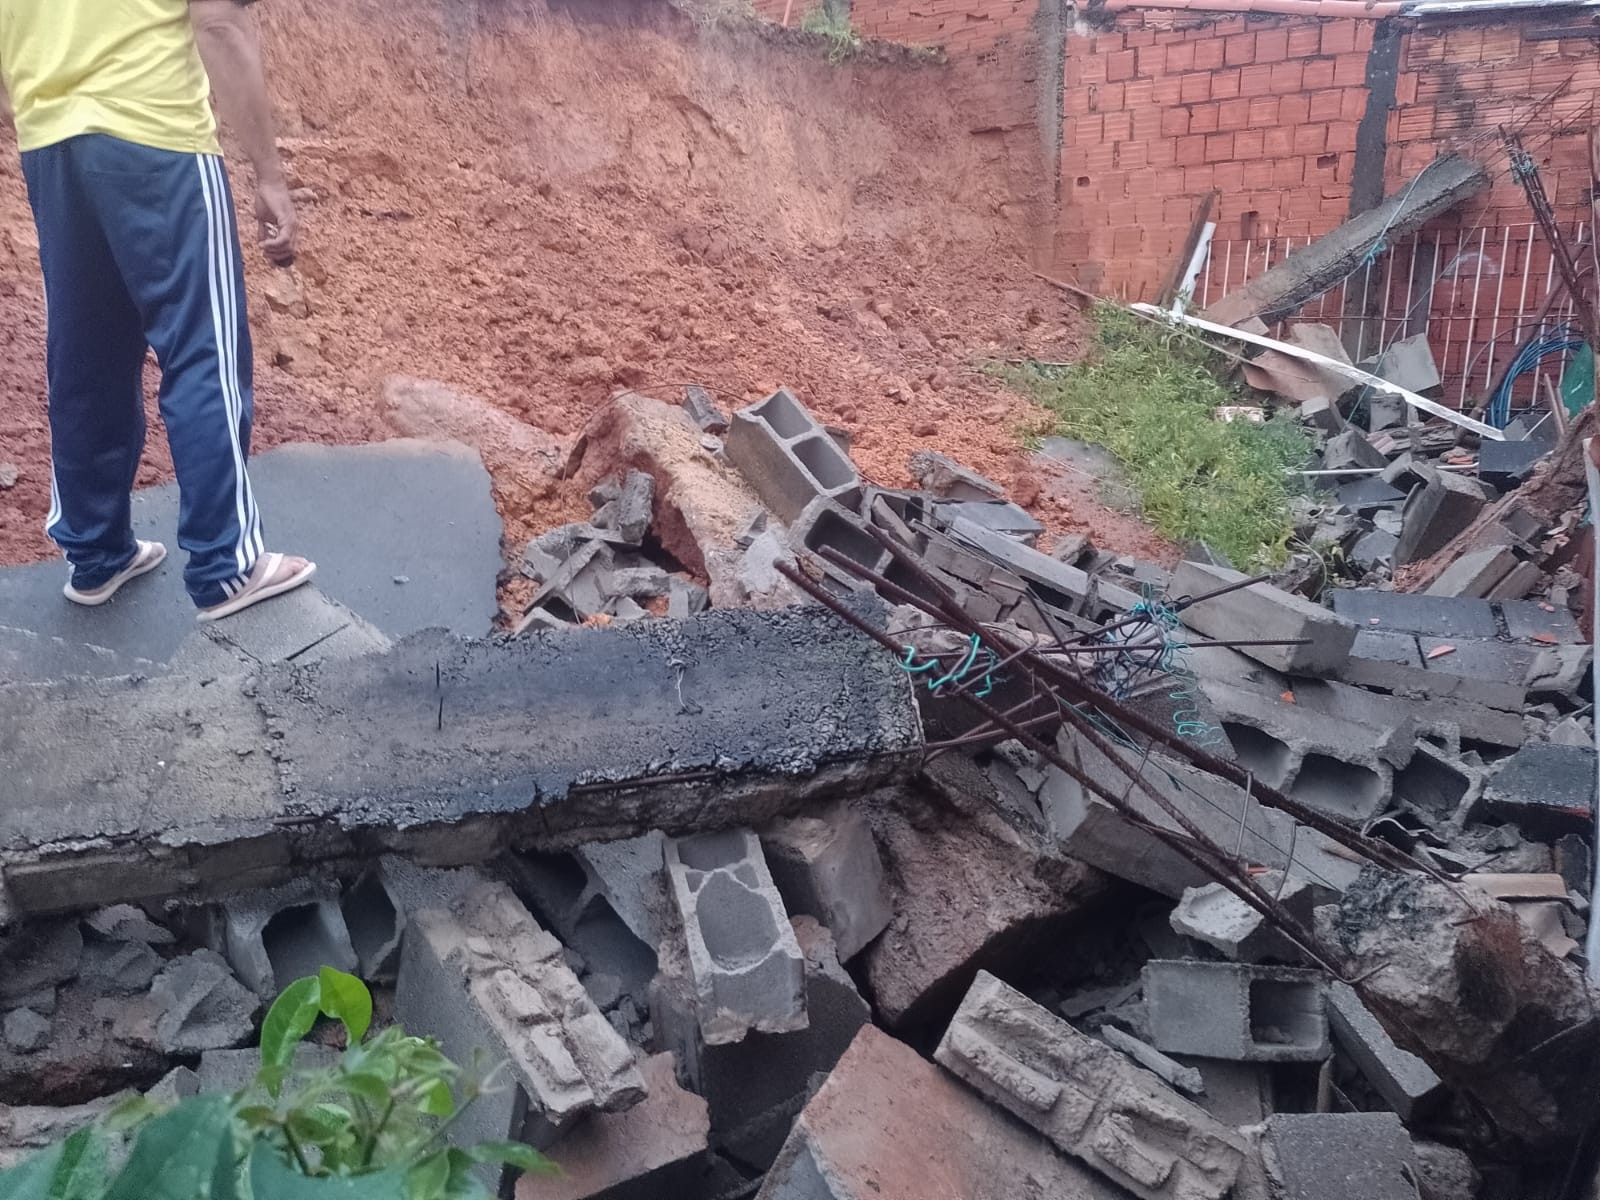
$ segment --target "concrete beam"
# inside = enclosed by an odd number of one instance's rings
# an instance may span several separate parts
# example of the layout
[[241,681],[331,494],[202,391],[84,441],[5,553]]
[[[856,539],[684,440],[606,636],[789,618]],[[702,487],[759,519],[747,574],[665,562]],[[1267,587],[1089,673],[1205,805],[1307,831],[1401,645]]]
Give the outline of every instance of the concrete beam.
[[759,823],[903,776],[922,734],[911,686],[896,662],[839,619],[816,607],[774,611],[718,610],[684,622],[656,620],[605,630],[544,631],[515,639],[468,640],[420,633],[384,653],[349,662],[269,665],[248,677],[209,683],[176,677],[0,687],[0,760],[7,764],[0,815],[0,877],[18,913],[58,912],[159,896],[222,894],[285,881],[320,863],[340,867],[393,851],[439,866],[478,862],[512,847],[562,848],[661,829],[674,835]]
[[1282,263],[1213,304],[1201,314],[1208,321],[1231,326],[1257,316],[1270,322],[1292,313],[1306,301],[1355,272],[1375,244],[1385,240],[1390,244],[1465,200],[1488,189],[1491,180],[1482,166],[1464,157],[1452,156],[1435,161],[1388,199],[1288,257]]

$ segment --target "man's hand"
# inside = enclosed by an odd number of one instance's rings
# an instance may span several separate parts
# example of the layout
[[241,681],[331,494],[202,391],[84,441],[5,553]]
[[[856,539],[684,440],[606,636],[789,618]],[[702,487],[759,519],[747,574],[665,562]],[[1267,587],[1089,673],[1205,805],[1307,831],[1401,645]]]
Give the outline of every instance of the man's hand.
[[259,232],[259,243],[270,262],[279,267],[291,267],[295,258],[299,224],[295,207],[286,181],[281,179],[257,183],[255,209]]
[[256,174],[255,210],[259,228],[259,241],[269,261],[281,267],[293,263],[298,221],[276,145],[271,108],[254,27],[245,8],[238,0],[190,0],[189,10],[200,55],[205,66],[224,121],[231,127],[249,158]]

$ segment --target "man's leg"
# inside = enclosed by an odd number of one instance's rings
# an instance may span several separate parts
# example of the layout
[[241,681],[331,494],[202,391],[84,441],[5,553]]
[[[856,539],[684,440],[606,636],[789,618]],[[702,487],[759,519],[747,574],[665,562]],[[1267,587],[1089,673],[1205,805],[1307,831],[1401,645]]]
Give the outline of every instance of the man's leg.
[[61,546],[73,568],[73,587],[88,592],[103,585],[132,561],[137,550],[130,523],[130,496],[144,444],[145,428],[142,376],[146,347],[140,314],[125,287],[93,203],[85,193],[75,166],[77,139],[22,155],[23,167],[39,235],[41,264],[46,286],[48,322],[47,364],[52,451],[52,494],[46,532]]
[[251,352],[241,258],[230,194],[220,158],[157,150],[98,135],[83,139],[85,176],[123,279],[142,316],[144,332],[162,367],[160,404],[180,488],[179,545],[190,554],[184,577],[191,597],[200,608],[218,605],[241,590],[263,550],[260,518],[246,469],[252,421]]

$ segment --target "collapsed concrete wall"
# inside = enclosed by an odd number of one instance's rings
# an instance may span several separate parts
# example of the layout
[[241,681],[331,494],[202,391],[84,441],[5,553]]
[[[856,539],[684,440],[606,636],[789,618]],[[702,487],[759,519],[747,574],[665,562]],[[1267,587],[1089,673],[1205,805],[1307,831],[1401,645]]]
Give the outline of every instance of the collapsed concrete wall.
[[866,789],[908,771],[922,734],[909,683],[897,666],[839,619],[814,608],[775,612],[717,611],[692,620],[481,641],[420,634],[385,653],[346,663],[273,666],[241,679],[141,678],[0,688],[0,759],[8,764],[0,816],[0,866],[11,904],[22,913],[54,912],[143,897],[217,893],[280,882],[315,862],[336,865],[395,850],[440,866],[480,861],[515,844],[552,848],[658,830],[685,832],[761,822],[802,808],[811,797]]

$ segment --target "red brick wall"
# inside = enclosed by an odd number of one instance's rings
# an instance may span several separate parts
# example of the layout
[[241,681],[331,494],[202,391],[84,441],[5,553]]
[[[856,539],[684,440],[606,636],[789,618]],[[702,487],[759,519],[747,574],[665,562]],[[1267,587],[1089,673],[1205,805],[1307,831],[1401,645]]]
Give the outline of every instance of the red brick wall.
[[[1112,30],[1072,35],[1067,42],[1056,268],[1088,286],[1136,299],[1154,292],[1172,269],[1201,198],[1212,188],[1220,189],[1218,248],[1232,247],[1232,284],[1240,281],[1249,252],[1252,275],[1286,247],[1325,233],[1348,217],[1358,126],[1368,106],[1367,60],[1377,26],[1372,21],[1243,15],[1214,18],[1153,10],[1123,12]],[[1532,41],[1523,30],[1552,21],[1546,13],[1507,20],[1502,12],[1495,23],[1436,20],[1404,30],[1394,103],[1386,119],[1385,191],[1397,190],[1437,155],[1453,149],[1476,155],[1498,176],[1490,196],[1441,220],[1433,234],[1504,241],[1505,230],[1523,227],[1500,270],[1521,273],[1526,246],[1529,212],[1520,187],[1510,178],[1495,133],[1500,124],[1526,124],[1525,136],[1567,229],[1587,218],[1588,152],[1582,128],[1600,93],[1600,56],[1591,40]]]
[[1172,270],[1202,196],[1214,188],[1221,191],[1218,237],[1303,238],[1331,230],[1347,216],[1358,125],[1366,108],[1366,63],[1375,28],[1367,21],[1237,16],[1197,23],[1186,14],[1129,12],[1112,31],[1070,36],[1067,42],[1059,204],[1058,266],[1088,286],[1140,299],[1154,291]]

